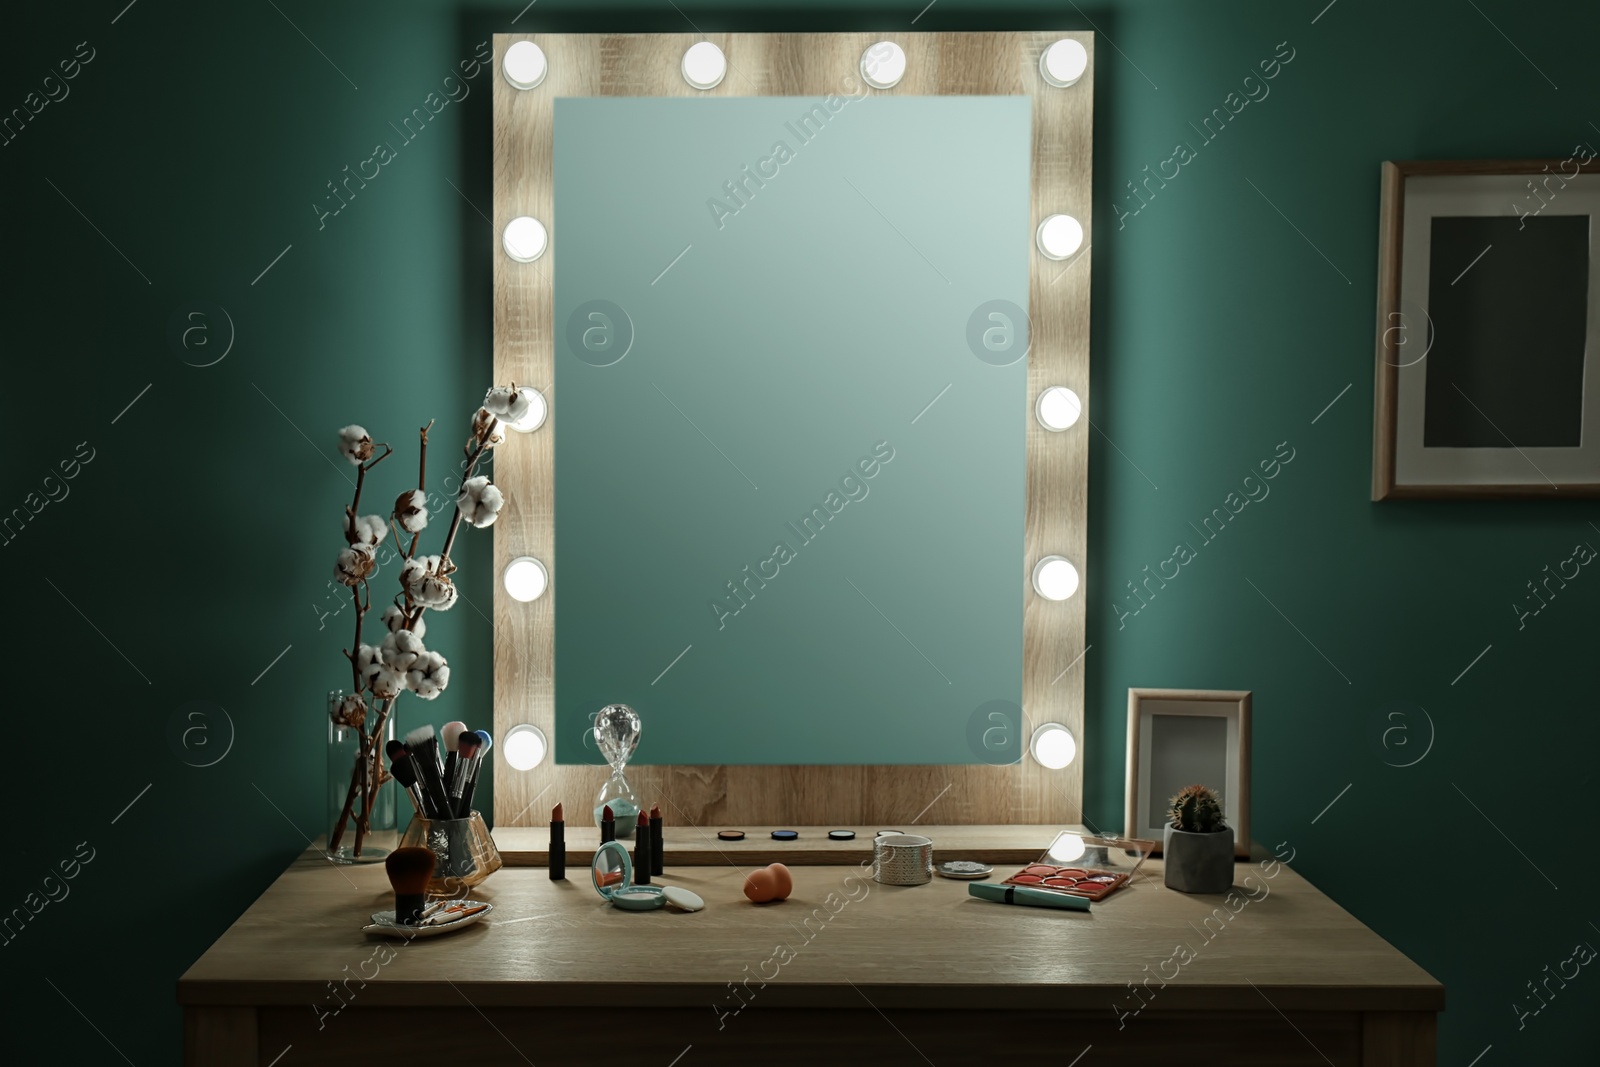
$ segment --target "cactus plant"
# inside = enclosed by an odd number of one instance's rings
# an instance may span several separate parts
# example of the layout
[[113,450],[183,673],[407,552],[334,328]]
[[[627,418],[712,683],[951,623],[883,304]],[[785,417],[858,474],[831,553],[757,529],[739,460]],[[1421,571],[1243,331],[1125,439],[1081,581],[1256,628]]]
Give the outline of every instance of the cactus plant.
[[1176,829],[1190,833],[1213,833],[1227,829],[1220,797],[1215,791],[1203,785],[1197,784],[1185,787],[1171,798],[1169,815],[1171,824]]

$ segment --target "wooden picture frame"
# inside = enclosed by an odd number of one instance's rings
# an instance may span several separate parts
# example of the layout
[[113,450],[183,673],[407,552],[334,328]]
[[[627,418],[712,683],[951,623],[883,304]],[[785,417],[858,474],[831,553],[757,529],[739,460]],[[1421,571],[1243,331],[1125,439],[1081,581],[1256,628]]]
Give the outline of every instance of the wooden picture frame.
[[[1028,406],[1017,415],[1027,421],[1024,565],[1015,578],[1024,589],[1021,747],[1031,724],[1060,721],[1082,740],[1086,589],[1062,602],[1046,601],[1031,588],[1031,563],[1056,553],[1083,567],[1086,551],[1093,128],[1094,33],[1073,29],[1014,32],[890,34],[908,56],[904,79],[887,93],[905,95],[1031,95],[1033,224],[1054,213],[1070,214],[1085,226],[1084,248],[1064,263],[1030,252]],[[553,101],[570,96],[817,96],[831,91],[883,34],[853,33],[576,34],[495,34],[493,91],[494,380],[549,388],[554,366],[553,280],[563,240],[552,227],[546,252],[535,263],[514,262],[499,251],[499,233],[513,217],[553,218]],[[1026,755],[1008,765],[629,765],[628,778],[640,795],[659,800],[669,822],[681,825],[782,825],[1079,823],[1082,818],[1083,760],[1058,771],[1045,769]],[[538,432],[514,435],[494,452],[495,477],[508,491],[493,535],[496,573],[517,556],[534,556],[549,570],[549,589],[535,601],[519,603],[495,582],[495,735],[526,722],[555,739],[554,598],[561,595],[561,557],[555,546],[553,424],[562,417],[562,400],[552,392],[548,419]],[[498,744],[493,751],[496,826],[541,826],[554,801],[586,813],[605,769],[547,759],[526,772],[512,769]],[[1089,64],[1076,85],[1060,89],[1044,83],[1039,66],[1044,49],[1065,37],[1083,44]],[[726,54],[730,75],[704,94],[685,83],[679,64],[687,48],[708,39]],[[1078,393],[1084,415],[1069,432],[1049,432],[1031,416],[1040,392],[1060,384]],[[503,75],[503,57],[513,43],[536,42],[548,60],[545,79],[535,90],[518,90]]]
[[[1125,828],[1125,837],[1152,839],[1161,852],[1165,821],[1152,798],[1156,792],[1168,797],[1190,783],[1195,768],[1209,765],[1225,767],[1221,786],[1212,781],[1199,782],[1219,791],[1229,826],[1234,830],[1236,857],[1250,857],[1251,692],[1129,688]],[[1186,720],[1221,720],[1221,729],[1185,730],[1171,740],[1177,747],[1168,761],[1155,751],[1163,737]],[[1156,723],[1156,717],[1173,718],[1173,724]]]
[[1377,299],[1372,499],[1451,498],[1600,497],[1600,227],[1600,163],[1593,148],[1579,144],[1567,159],[1385,162],[1382,166]]

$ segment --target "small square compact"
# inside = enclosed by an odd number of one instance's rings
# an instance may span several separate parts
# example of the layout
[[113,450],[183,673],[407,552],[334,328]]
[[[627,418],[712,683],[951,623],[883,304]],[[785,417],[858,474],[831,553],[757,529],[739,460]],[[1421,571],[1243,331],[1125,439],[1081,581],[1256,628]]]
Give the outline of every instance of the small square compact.
[[1087,836],[1063,831],[1038,860],[1004,880],[1003,884],[1053,891],[1100,901],[1128,882],[1154,847],[1154,841],[1125,838],[1110,834]]

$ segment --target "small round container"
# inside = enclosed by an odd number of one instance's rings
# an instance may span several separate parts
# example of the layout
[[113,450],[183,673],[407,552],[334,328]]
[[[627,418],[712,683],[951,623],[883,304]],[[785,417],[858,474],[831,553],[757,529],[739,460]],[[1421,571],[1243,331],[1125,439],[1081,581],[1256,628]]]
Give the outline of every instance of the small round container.
[[875,880],[882,884],[908,886],[921,885],[932,881],[932,840],[924,836],[904,834],[882,834],[874,840],[873,869]]

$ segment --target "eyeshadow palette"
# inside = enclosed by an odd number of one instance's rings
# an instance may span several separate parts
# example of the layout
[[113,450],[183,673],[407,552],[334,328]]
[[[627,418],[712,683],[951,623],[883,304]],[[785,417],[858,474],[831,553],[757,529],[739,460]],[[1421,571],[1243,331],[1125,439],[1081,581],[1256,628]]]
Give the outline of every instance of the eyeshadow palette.
[[1128,882],[1154,847],[1154,842],[1111,835],[1087,836],[1063,831],[1040,859],[1005,879],[1003,884],[1021,885],[1083,897],[1096,901],[1103,899]]

